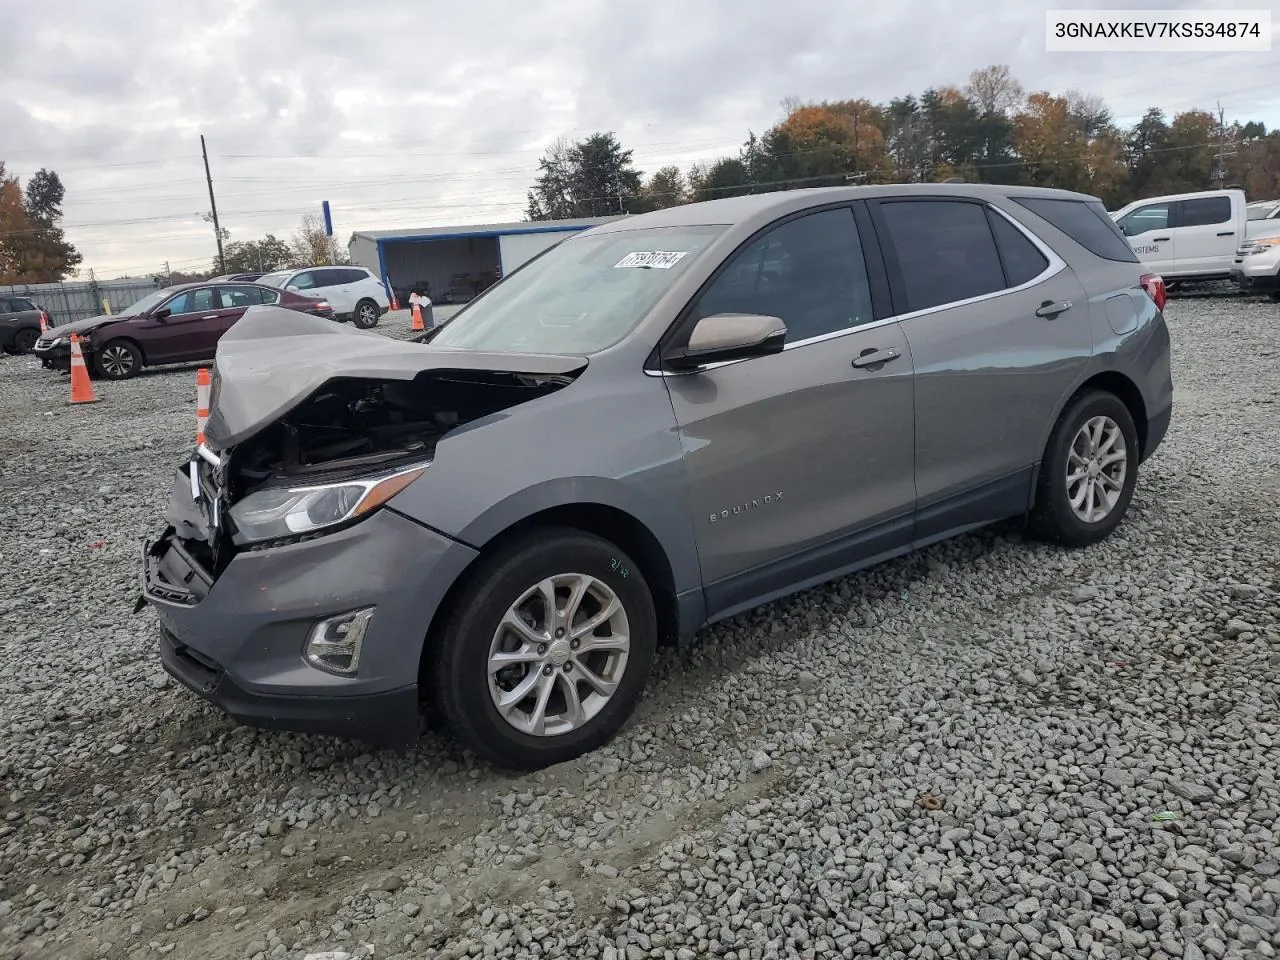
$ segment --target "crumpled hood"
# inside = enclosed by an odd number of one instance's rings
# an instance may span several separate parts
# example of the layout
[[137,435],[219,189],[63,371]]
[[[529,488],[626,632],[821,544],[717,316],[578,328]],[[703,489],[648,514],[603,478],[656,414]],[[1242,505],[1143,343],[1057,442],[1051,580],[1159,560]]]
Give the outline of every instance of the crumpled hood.
[[408,380],[430,370],[488,371],[538,375],[566,375],[587,365],[586,357],[539,354],[490,353],[402,341],[294,310],[275,306],[253,306],[218,340],[211,390],[209,418],[204,430],[208,447],[222,451],[240,443],[290,411],[335,377]]
[[109,323],[117,322],[128,318],[123,316],[105,315],[101,315],[93,317],[86,318],[50,328],[46,336],[52,339],[63,337],[68,337],[73,333],[83,335]]

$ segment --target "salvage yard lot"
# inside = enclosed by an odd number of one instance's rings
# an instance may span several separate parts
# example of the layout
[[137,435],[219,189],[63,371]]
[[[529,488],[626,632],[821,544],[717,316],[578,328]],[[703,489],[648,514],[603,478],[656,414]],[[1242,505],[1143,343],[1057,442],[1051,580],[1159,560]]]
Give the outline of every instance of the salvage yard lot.
[[[543,773],[513,776],[474,762],[433,733],[408,753],[367,752],[351,742],[242,729],[167,679],[158,664],[152,611],[134,615],[139,540],[159,526],[173,468],[188,454],[194,431],[195,367],[147,373],[129,382],[95,384],[101,403],[69,407],[67,381],[26,358],[0,358],[0,752],[0,957],[300,957],[330,948],[382,957],[463,956],[739,957],[814,956],[1041,957],[1267,957],[1280,948],[1280,308],[1264,300],[1176,299],[1167,306],[1174,346],[1175,412],[1168,440],[1142,470],[1130,516],[1110,541],[1077,553],[1024,542],[1013,525],[982,532],[799,595],[703,632],[691,650],[665,653],[638,716],[608,748]],[[389,316],[378,330],[406,337],[407,320]]]

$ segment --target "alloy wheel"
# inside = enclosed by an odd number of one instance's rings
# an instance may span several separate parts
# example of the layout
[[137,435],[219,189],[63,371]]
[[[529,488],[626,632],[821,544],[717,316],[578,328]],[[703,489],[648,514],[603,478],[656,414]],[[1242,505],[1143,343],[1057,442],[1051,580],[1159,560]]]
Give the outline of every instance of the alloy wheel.
[[592,720],[609,703],[625,673],[630,649],[630,627],[626,611],[617,594],[604,582],[587,574],[567,573],[546,578],[526,590],[508,609],[491,640],[488,663],[488,681],[491,698],[500,716],[515,729],[533,736],[557,736],[577,729]]
[[127,348],[117,345],[112,345],[107,347],[101,352],[100,361],[103,371],[112,377],[125,377],[133,370],[134,360],[132,354]]
[[1119,425],[1108,416],[1095,416],[1084,423],[1074,437],[1068,452],[1066,473],[1067,495],[1073,514],[1086,523],[1098,523],[1110,515],[1123,493],[1128,467],[1128,455],[1124,435]]

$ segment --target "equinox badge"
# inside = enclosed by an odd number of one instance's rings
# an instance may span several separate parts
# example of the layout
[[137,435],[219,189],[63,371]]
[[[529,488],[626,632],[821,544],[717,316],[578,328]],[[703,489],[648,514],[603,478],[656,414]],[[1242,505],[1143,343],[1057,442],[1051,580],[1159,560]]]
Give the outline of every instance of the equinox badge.
[[710,522],[714,523],[728,519],[732,516],[738,516],[759,508],[763,506],[771,506],[779,502],[783,493],[779,491],[761,498],[757,498],[745,503],[735,505],[718,512],[714,512],[709,515]]

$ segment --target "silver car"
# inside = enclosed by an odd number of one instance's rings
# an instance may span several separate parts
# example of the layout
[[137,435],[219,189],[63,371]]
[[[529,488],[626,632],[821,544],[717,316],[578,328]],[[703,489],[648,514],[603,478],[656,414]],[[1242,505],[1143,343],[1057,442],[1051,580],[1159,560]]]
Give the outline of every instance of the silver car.
[[141,602],[157,610],[162,663],[182,683],[243,722],[399,744],[418,736],[423,715],[438,714],[463,746],[504,766],[534,768],[570,759],[606,742],[634,711],[659,644],[686,642],[700,628],[774,599],[999,520],[1022,517],[1035,535],[1076,548],[1104,539],[1124,518],[1141,464],[1162,441],[1171,419],[1172,389],[1163,284],[1144,269],[1097,199],[1063,191],[984,185],[914,185],[779,192],[694,204],[614,221],[566,239],[493,286],[423,342],[400,342],[272,306],[254,307],[219,341],[206,443],[175,474],[165,530],[143,550]]

